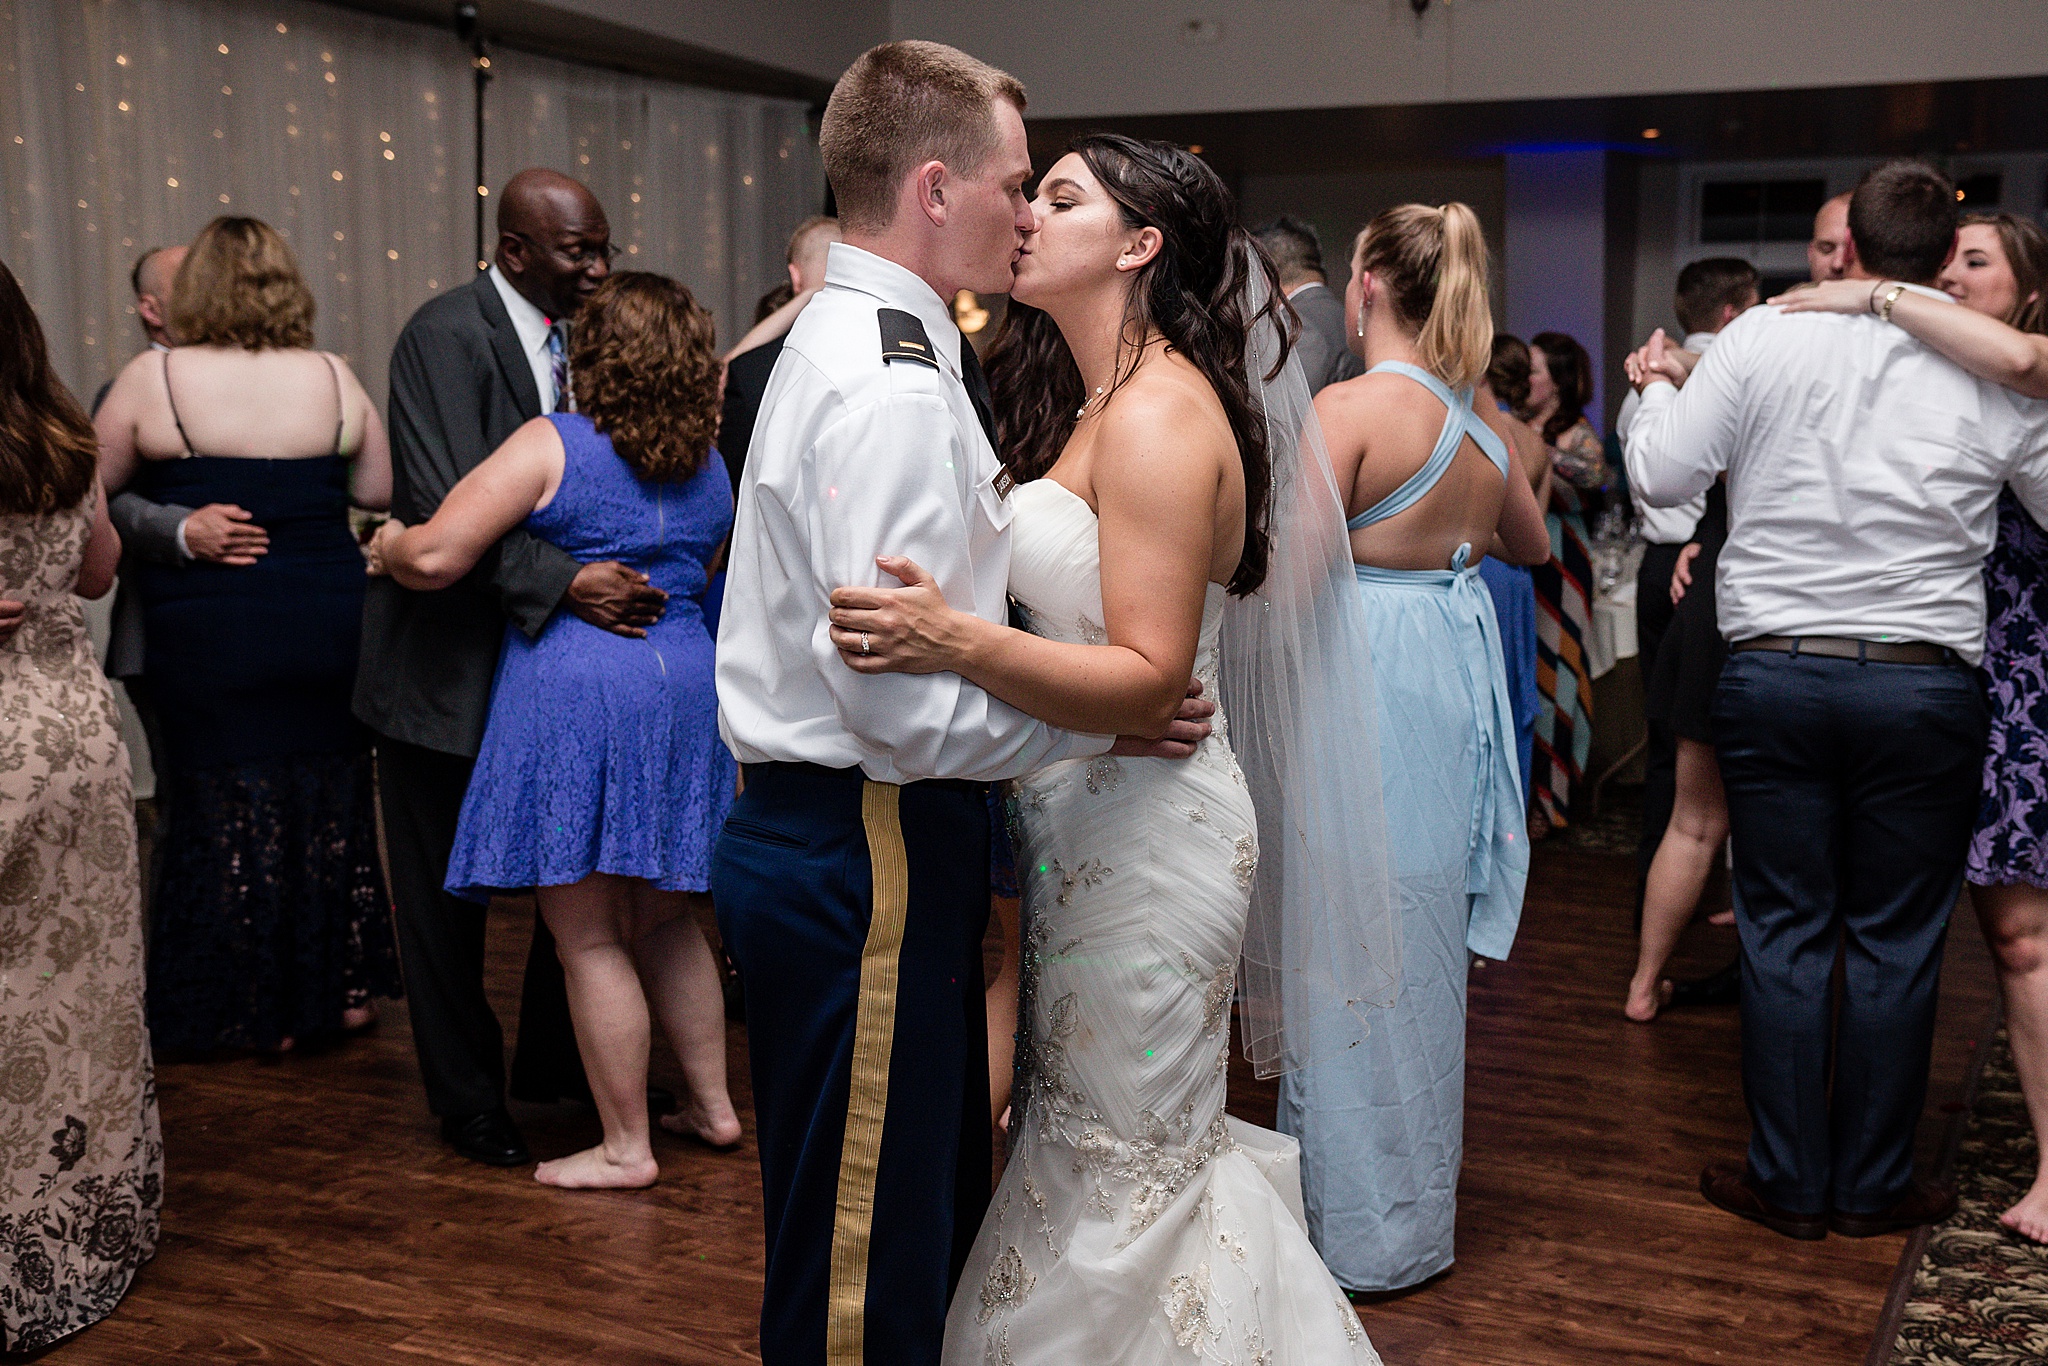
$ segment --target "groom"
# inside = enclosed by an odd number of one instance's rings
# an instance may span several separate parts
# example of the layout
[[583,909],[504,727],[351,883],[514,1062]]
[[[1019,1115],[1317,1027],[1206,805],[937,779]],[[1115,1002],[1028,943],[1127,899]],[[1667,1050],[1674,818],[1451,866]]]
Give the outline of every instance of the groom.
[[[761,1330],[763,1366],[923,1366],[938,1362],[948,1297],[988,1201],[990,1162],[981,948],[990,899],[987,785],[1060,760],[1106,752],[1112,740],[1054,730],[951,674],[863,676],[842,664],[827,632],[830,589],[879,583],[878,554],[908,555],[929,570],[949,601],[996,621],[1005,617],[1010,484],[996,455],[988,383],[950,314],[956,291],[1005,292],[1034,220],[1022,187],[1032,175],[1017,80],[945,45],[907,40],[869,50],[839,79],[822,119],[820,145],[844,232],[830,249],[825,286],[792,327],[764,397],[739,493],[716,666],[722,735],[744,767],[745,784],[715,853],[711,880],[722,934],[743,979],[767,1231],[767,1264]],[[1190,701],[1166,742],[1138,752],[1182,756],[1208,731],[1209,703]]]

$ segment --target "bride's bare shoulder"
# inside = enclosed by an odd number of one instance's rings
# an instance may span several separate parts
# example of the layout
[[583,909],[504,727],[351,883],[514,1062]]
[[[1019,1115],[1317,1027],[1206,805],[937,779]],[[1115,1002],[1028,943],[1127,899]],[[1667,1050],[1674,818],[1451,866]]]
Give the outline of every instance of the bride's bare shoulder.
[[1181,357],[1173,354],[1145,367],[1129,379],[1102,413],[1103,444],[1109,448],[1154,447],[1183,451],[1214,444],[1221,450],[1234,450],[1235,442],[1224,407],[1203,372]]

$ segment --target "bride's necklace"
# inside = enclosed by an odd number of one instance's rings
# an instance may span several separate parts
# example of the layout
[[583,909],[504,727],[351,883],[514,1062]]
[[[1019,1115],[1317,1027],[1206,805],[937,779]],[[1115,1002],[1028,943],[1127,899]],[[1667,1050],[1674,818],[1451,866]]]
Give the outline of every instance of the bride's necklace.
[[[1101,402],[1112,387],[1112,383],[1107,382],[1097,386],[1076,410],[1076,421],[1084,419],[1093,407],[1099,411]],[[1138,349],[1137,359],[1121,377],[1126,380],[1137,373],[1146,361],[1145,351],[1159,338],[1155,338]],[[1169,344],[1163,348],[1162,354],[1172,354],[1174,348]]]

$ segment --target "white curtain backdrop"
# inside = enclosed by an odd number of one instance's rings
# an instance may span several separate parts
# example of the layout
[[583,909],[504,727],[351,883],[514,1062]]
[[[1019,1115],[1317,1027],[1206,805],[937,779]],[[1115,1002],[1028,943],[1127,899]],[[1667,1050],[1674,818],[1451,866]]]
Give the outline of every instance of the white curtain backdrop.
[[[302,0],[0,0],[0,253],[40,315],[58,372],[84,402],[145,344],[134,315],[129,271],[142,249],[189,240],[211,217],[228,212],[267,219],[291,240],[317,302],[317,342],[347,358],[373,396],[385,395],[388,354],[404,322],[425,299],[473,278],[476,188],[471,54],[450,34]],[[729,345],[751,324],[755,299],[781,277],[788,233],[823,203],[824,173],[800,103],[713,92],[510,53],[497,53],[486,107],[487,181],[493,192],[521,167],[547,164],[589,183],[606,207],[626,266],[679,277],[716,313],[720,338]],[[146,745],[121,696],[139,796],[153,792]],[[88,607],[102,649],[112,596]]]
[[605,206],[622,268],[654,271],[680,279],[716,315],[721,348],[731,345],[752,323],[755,303],[774,284],[786,280],[786,240],[792,228],[823,205],[823,171],[802,105],[689,88],[507,51],[493,55],[494,78],[486,101],[486,166],[493,188],[524,166],[549,165],[586,182]]
[[[450,34],[301,0],[0,0],[0,251],[42,317],[60,374],[85,399],[144,344],[132,312],[128,270],[142,248],[186,240],[217,213],[254,214],[288,234],[317,299],[319,344],[345,355],[374,395],[384,394],[387,354],[406,318],[426,298],[470,279],[474,268],[473,103],[469,54]],[[787,233],[823,201],[823,173],[799,103],[712,92],[501,51],[487,102],[487,183],[494,189],[523,165],[551,165],[590,184],[607,208],[625,265],[677,275],[717,314],[721,338],[734,341],[751,321],[754,300],[780,277]]]

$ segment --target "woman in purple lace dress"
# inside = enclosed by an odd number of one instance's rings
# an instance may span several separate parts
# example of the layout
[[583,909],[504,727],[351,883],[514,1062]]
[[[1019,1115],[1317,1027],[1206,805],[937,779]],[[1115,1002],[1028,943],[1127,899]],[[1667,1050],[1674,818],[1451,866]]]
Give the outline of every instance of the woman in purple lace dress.
[[[1973,904],[1997,963],[2012,1054],[2037,1140],[2048,1139],[2048,536],[2007,489],[1998,502],[1998,541],[1984,564],[1987,618],[1981,673],[1992,711],[1982,804],[1966,866]],[[1907,292],[1892,301],[1891,321],[1974,374],[2034,398],[2048,400],[2048,236],[2031,220],[2002,213],[1966,216],[1952,260],[1938,282],[1963,308]],[[2042,1152],[2032,1188],[2001,1216],[2001,1222],[2035,1242],[2048,1243],[2048,1142],[2036,1142]],[[1794,311],[1862,312],[1875,294],[1868,280],[1843,280],[1770,301]]]
[[712,847],[736,792],[736,766],[717,735],[712,645],[701,603],[734,515],[730,482],[713,444],[719,388],[711,318],[681,285],[652,273],[612,274],[577,314],[568,354],[577,409],[530,421],[453,489],[427,524],[409,529],[387,523],[372,544],[377,563],[408,588],[435,590],[460,579],[507,531],[520,526],[586,562],[617,560],[636,568],[668,595],[662,619],[631,639],[558,612],[534,640],[508,627],[483,743],[458,822],[447,889],[473,899],[532,885],[562,961],[575,1034],[605,1131],[599,1146],[538,1166],[537,1180],[562,1187],[641,1187],[656,1180],[645,1094],[652,1008],[682,1063],[687,1093],[671,1128],[721,1147],[738,1142],[741,1129],[726,1088],[724,1011],[719,976],[700,921]]
[[[1981,669],[1992,709],[1983,801],[1965,870],[1982,926],[1998,962],[2012,1048],[2037,1138],[2048,1129],[2048,537],[2007,489],[2000,496],[1998,539],[1984,566],[1987,616],[1985,651]],[[2048,266],[2048,240],[2032,221],[2002,214],[1968,221],[1959,235],[1963,245],[1940,283],[1966,306],[2037,334],[2048,330],[2042,291]],[[2003,1216],[2004,1223],[2036,1241],[2048,1241],[2048,1158],[2042,1158],[2031,1190]]]

